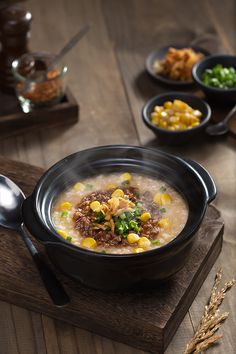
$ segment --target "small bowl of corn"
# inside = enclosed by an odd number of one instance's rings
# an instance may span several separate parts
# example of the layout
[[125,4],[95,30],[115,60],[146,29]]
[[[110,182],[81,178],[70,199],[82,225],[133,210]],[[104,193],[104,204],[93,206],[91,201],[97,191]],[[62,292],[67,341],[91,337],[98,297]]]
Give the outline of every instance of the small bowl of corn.
[[204,101],[196,96],[178,92],[171,92],[156,96],[148,101],[143,108],[142,115],[143,120],[147,127],[153,131],[161,143],[174,145],[183,144],[191,141],[200,135],[204,135],[205,129],[209,122],[211,115],[211,107]]

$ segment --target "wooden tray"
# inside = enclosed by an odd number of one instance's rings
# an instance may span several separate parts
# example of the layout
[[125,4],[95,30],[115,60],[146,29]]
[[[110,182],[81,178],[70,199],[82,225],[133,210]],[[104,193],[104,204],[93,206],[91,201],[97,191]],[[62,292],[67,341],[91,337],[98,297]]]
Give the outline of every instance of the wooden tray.
[[22,111],[17,98],[13,95],[11,95],[0,92],[0,137],[7,137],[16,135],[33,130],[36,130],[47,127],[52,127],[63,124],[72,124],[77,122],[79,113],[79,107],[77,103],[70,90],[67,87],[66,91],[65,96],[62,101],[58,104],[54,106],[35,110],[32,112],[26,113],[22,112]]
[[[20,236],[12,231],[0,229],[0,299],[50,316],[89,330],[99,334],[144,350],[157,354],[163,353],[185,315],[221,250],[223,230],[223,222],[217,209],[211,206],[207,211],[205,218],[199,230],[196,242],[193,248],[191,257],[184,268],[171,280],[151,291],[144,292],[106,293],[89,289],[63,275],[59,271],[55,271],[71,297],[71,304],[64,308],[56,308],[51,302],[43,286],[29,254]],[[26,194],[30,194],[36,182],[42,173],[41,169],[29,165],[0,158],[0,173],[6,175],[15,181],[23,190]],[[44,252],[43,246],[34,241],[40,249]]]

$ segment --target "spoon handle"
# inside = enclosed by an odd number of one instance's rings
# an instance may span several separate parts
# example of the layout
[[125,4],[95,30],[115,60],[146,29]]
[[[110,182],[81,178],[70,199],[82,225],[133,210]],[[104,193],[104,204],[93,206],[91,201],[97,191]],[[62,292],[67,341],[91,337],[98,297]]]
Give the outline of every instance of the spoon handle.
[[227,115],[224,120],[225,123],[227,123],[232,116],[233,116],[236,111],[236,105],[234,106],[233,107]]
[[56,56],[53,60],[49,65],[49,67],[47,71],[53,66],[57,63],[72,49],[83,36],[87,33],[90,28],[90,25],[87,24],[69,40],[69,41],[61,50]]
[[42,280],[52,300],[55,305],[60,307],[65,305],[69,303],[70,299],[59,281],[53,272],[48,266],[43,259],[32,242],[28,234],[25,230],[22,223],[20,230],[23,237],[25,243],[28,249],[31,254],[40,274]]

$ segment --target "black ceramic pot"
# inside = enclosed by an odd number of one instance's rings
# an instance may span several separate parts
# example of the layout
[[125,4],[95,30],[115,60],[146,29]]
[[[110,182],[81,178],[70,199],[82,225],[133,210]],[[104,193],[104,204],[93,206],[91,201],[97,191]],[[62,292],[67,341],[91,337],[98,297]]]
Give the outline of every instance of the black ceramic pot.
[[[169,278],[183,267],[190,253],[195,236],[204,216],[207,205],[216,197],[216,189],[212,179],[206,170],[194,161],[186,160],[157,150],[140,147],[124,146],[104,146],[90,149],[73,154],[60,161],[49,169],[38,182],[33,193],[23,204],[23,218],[28,229],[37,239],[43,243],[52,262],[66,274],[93,288],[104,290],[123,290],[137,287],[152,286],[165,279]],[[189,215],[186,225],[180,234],[172,241],[163,247],[138,254],[119,255],[98,253],[77,247],[69,243],[55,231],[51,217],[51,209],[53,201],[63,190],[79,180],[94,175],[103,173],[127,171],[139,173],[162,179],[179,191],[186,200],[189,208]]]

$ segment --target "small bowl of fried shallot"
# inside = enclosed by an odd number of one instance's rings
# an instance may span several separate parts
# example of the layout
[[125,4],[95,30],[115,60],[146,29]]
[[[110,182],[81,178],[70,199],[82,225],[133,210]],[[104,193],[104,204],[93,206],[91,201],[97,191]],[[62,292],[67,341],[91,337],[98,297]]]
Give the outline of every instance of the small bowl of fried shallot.
[[195,46],[189,46],[187,47],[175,45],[171,46],[164,47],[151,53],[147,58],[146,63],[146,69],[149,74],[156,80],[163,84],[169,85],[177,87],[189,87],[194,85],[194,81],[192,77],[192,69],[195,64],[210,54],[209,52],[202,48]]

